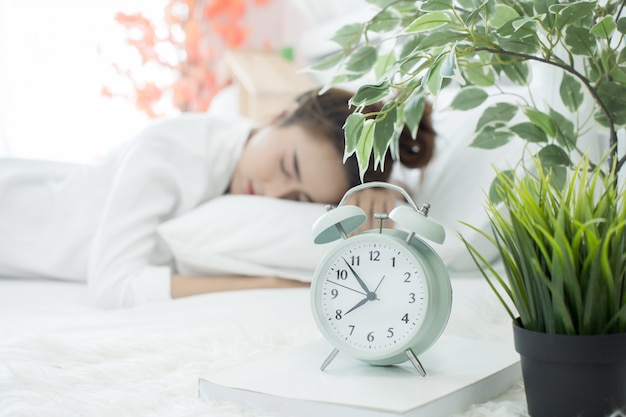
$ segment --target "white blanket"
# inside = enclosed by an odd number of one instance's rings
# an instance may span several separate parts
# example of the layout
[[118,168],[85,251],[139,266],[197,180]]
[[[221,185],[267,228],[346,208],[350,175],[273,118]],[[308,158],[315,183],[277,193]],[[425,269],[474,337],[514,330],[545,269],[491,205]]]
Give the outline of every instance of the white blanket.
[[[59,416],[264,416],[268,414],[229,405],[203,402],[197,399],[198,378],[205,377],[215,370],[228,367],[257,355],[311,341],[321,337],[311,317],[308,289],[253,290],[210,294],[123,310],[104,311],[86,305],[86,288],[81,284],[61,282],[0,279],[0,416],[54,417]],[[453,277],[454,305],[446,334],[511,341],[511,332],[509,319],[482,279],[474,277]],[[460,416],[526,417],[525,399],[521,383],[493,401],[475,405]]]

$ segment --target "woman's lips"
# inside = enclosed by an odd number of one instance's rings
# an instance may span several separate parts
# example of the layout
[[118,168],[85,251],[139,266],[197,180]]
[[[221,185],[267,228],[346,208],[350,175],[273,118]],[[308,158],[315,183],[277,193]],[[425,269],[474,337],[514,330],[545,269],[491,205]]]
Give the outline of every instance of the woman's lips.
[[246,189],[246,194],[251,195],[255,195],[255,191],[251,181],[249,182],[248,183]]

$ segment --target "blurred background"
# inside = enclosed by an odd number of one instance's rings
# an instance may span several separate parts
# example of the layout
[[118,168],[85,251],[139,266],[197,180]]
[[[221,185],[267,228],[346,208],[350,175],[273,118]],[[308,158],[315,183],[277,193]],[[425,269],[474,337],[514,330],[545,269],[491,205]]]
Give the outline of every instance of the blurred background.
[[[231,91],[234,87],[249,89],[248,94],[284,93],[284,86],[274,85],[272,91],[262,90],[271,86],[269,71],[285,61],[293,68],[300,70],[336,48],[329,38],[343,24],[367,19],[372,13],[364,0],[31,0],[0,0],[0,156],[20,157],[84,163],[93,162],[139,130],[151,119],[170,116],[182,111],[209,111],[217,106],[220,111],[238,111],[239,93]],[[224,58],[229,51],[259,51],[263,54],[251,69],[247,61],[235,63]],[[322,84],[324,79],[314,78],[313,83]],[[290,82],[298,85],[303,78]],[[260,78],[250,82],[249,76]]]

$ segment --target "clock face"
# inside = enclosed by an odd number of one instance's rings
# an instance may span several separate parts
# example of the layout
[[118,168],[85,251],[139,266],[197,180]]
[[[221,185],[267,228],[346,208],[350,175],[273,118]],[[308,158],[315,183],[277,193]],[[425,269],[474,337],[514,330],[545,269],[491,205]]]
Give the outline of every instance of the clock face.
[[318,323],[321,329],[340,350],[344,350],[361,359],[371,359],[394,355],[407,349],[424,322],[429,304],[429,287],[422,264],[412,249],[398,239],[376,233],[366,233],[349,239],[335,249],[322,263],[318,269],[313,287]]

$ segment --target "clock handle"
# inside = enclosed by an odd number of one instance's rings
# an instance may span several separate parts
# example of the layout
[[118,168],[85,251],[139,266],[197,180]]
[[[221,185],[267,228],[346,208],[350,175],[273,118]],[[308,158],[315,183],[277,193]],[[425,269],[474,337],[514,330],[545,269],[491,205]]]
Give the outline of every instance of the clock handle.
[[389,214],[389,218],[398,224],[409,229],[412,233],[408,237],[408,243],[413,238],[414,234],[418,234],[436,243],[443,243],[445,239],[445,230],[442,225],[428,218],[428,213],[430,208],[430,204],[424,204],[420,209],[407,192],[402,188],[393,184],[382,182],[368,182],[354,187],[347,191],[337,207],[343,206],[352,193],[368,188],[378,187],[390,189],[399,192],[405,199],[411,207],[401,206],[394,208]]
[[416,204],[407,192],[402,188],[393,184],[377,181],[372,181],[374,182],[369,182],[358,185],[348,190],[343,197],[337,206],[343,206],[352,193],[368,188],[372,188],[377,187],[390,189],[398,192],[403,195],[405,199],[416,211],[420,211]]

